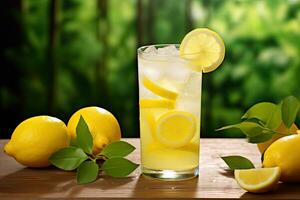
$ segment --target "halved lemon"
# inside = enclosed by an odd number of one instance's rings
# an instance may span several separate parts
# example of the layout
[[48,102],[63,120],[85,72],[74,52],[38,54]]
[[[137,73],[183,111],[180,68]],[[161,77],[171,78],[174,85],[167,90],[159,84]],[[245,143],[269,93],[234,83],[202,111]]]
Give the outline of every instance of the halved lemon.
[[276,186],[278,182],[280,177],[281,171],[279,167],[274,167],[270,168],[250,169],[239,170],[235,170],[234,172],[235,178],[239,185],[244,189],[250,192],[255,193],[261,193],[266,192],[271,190]]
[[141,108],[164,108],[173,109],[175,106],[175,102],[173,100],[163,99],[141,99],[139,102]]
[[175,100],[177,98],[178,94],[178,93],[167,88],[165,88],[155,83],[149,79],[145,77],[143,79],[143,85],[148,89],[154,93],[160,96],[168,99]]
[[196,71],[201,71],[205,73],[210,72],[216,69],[222,62],[224,58],[225,54],[225,46],[223,41],[219,35],[215,32],[206,28],[197,28],[186,35],[182,41],[180,45],[180,56],[185,59],[191,62],[192,68]]
[[173,110],[162,115],[157,121],[157,130],[155,131],[156,137],[157,140],[164,145],[168,147],[176,148],[181,147],[186,145],[190,142],[194,135],[196,130],[196,120],[195,116],[191,113],[185,111],[181,111]]

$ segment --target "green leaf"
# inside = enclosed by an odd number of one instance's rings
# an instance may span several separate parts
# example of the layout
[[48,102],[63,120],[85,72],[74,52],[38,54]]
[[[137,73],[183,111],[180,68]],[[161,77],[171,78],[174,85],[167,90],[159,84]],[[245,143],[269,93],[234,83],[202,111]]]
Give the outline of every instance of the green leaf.
[[107,157],[107,158],[120,157],[124,157],[126,156],[135,150],[135,147],[128,143],[123,141],[116,141],[118,142],[114,142],[108,145],[102,150],[101,155],[103,155]]
[[281,112],[281,108],[282,104],[280,103],[281,104],[277,104],[274,109],[272,113],[271,112],[268,120],[266,123],[266,127],[271,128],[269,129],[275,130],[279,127],[282,122]]
[[248,169],[255,168],[252,162],[246,158],[241,156],[227,156],[225,157],[221,157],[231,170],[242,169]]
[[274,133],[275,132],[265,132],[267,133],[263,133],[257,136],[251,137],[248,138],[248,142],[251,143],[261,143],[269,140],[273,137]]
[[256,118],[250,118],[243,121],[246,122],[252,122],[263,126],[266,124],[264,122]]
[[78,167],[77,172],[77,183],[79,184],[83,184],[92,182],[96,180],[98,176],[99,172],[99,166],[93,161],[85,161]]
[[262,121],[267,122],[269,117],[270,112],[274,112],[272,111],[274,110],[276,105],[274,103],[268,102],[260,102],[262,103],[258,103],[249,108],[246,112],[242,117],[242,119],[255,118],[260,119]]
[[233,124],[235,125],[230,125],[219,128],[214,131],[220,131],[233,128],[239,128],[239,124]]
[[245,135],[247,135],[247,137],[254,137],[259,135],[265,133],[265,128],[263,127],[259,124],[253,122],[249,122],[245,121],[245,122],[240,123],[238,126]]
[[66,170],[73,170],[77,168],[80,164],[88,158],[88,156],[84,153],[82,149],[74,147],[67,147],[59,150],[50,156],[49,161],[55,166],[61,169]]
[[253,137],[262,134],[265,128],[258,123],[250,121],[244,121],[238,124],[226,126],[215,130],[218,131],[233,128],[237,128],[241,130],[247,137]]
[[78,147],[77,140],[78,139],[74,138],[70,140],[70,146],[77,147]]
[[131,161],[124,158],[116,157],[106,160],[103,164],[103,169],[105,173],[106,174],[113,177],[125,177],[127,176],[135,170],[139,165],[132,162]]
[[297,98],[293,96],[288,96],[283,100],[281,109],[282,115],[282,119],[284,123],[287,128],[290,128],[293,123],[294,123],[300,106],[299,102]]
[[89,130],[88,126],[85,121],[83,117],[81,115],[80,118],[76,128],[77,139],[77,143],[78,147],[79,147],[84,150],[87,154],[92,154],[93,140],[93,138]]
[[281,123],[281,115],[280,108],[276,104],[269,102],[262,102],[254,105],[246,111],[246,112],[242,117],[242,119],[248,119],[255,118],[260,120],[264,122],[267,126],[268,127],[274,130],[275,129],[279,127]]

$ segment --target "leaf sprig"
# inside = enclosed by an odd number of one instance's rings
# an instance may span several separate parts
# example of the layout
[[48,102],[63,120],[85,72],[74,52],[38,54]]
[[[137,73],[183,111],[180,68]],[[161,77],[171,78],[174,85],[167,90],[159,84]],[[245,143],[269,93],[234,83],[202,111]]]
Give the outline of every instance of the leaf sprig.
[[240,129],[245,135],[250,143],[261,143],[270,140],[273,136],[275,134],[285,135],[289,135],[291,133],[286,133],[278,132],[278,127],[283,123],[289,129],[295,121],[298,112],[300,107],[300,102],[296,97],[292,96],[288,96],[282,100],[279,104],[275,104],[270,102],[262,102],[254,105],[246,111],[246,113],[241,117],[242,122],[233,125],[229,125],[218,129],[215,131],[219,131],[227,129],[236,128]]
[[[242,122],[233,125],[229,125],[218,129],[215,131],[219,131],[234,128],[238,128],[244,133],[247,138],[249,143],[261,143],[270,140],[274,134],[287,135],[291,133],[286,133],[278,132],[278,127],[283,123],[289,129],[295,121],[298,112],[300,107],[300,103],[296,97],[292,96],[288,96],[282,100],[279,104],[275,104],[270,102],[262,102],[254,105],[246,111],[246,113],[242,117]],[[244,157],[236,155],[231,156],[227,156],[221,157],[228,166],[230,170],[243,169],[248,169],[255,168],[252,162],[248,159]],[[264,152],[260,160],[263,161]]]
[[63,148],[52,154],[49,160],[53,165],[63,170],[70,171],[77,169],[77,184],[83,184],[92,182],[96,180],[100,172],[104,171],[103,172],[107,175],[114,177],[125,177],[132,173],[139,165],[130,161],[124,157],[128,155],[135,150],[135,147],[128,143],[123,141],[114,142],[106,146],[99,154],[95,155],[92,152],[93,142],[93,138],[91,134],[87,124],[82,116],[80,116],[80,119],[77,125],[76,130],[76,139],[71,141],[71,146]]

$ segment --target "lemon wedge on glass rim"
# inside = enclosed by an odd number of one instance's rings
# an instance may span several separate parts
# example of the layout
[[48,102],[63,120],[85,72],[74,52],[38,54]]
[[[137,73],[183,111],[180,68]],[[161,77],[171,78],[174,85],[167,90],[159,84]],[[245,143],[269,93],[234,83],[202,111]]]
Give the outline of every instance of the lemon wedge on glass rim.
[[261,193],[269,191],[275,188],[280,178],[281,170],[279,167],[273,167],[271,168],[250,169],[236,170],[234,171],[234,175],[236,180],[241,187],[246,190],[253,193]]
[[193,30],[186,35],[182,41],[180,45],[180,51],[179,49],[180,56],[191,63],[191,68],[196,71],[200,72],[201,71],[205,73],[210,72],[216,69],[222,62],[224,58],[225,54],[225,46],[223,41],[221,37],[215,32],[206,28],[198,28]]

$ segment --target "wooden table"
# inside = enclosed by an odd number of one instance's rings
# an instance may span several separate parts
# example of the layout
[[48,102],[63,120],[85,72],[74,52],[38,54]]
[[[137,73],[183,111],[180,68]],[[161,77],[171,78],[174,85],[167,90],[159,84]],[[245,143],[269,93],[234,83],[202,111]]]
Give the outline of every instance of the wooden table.
[[[232,155],[236,154],[245,156],[253,161],[258,168],[260,165],[260,155],[255,145],[246,143],[243,139],[201,139],[200,172],[200,177],[191,180],[175,182],[167,182],[148,179],[140,175],[140,171],[136,170],[129,178],[118,179],[107,177],[100,177],[96,182],[86,185],[77,185],[75,172],[65,172],[52,167],[45,169],[34,169],[26,168],[19,164],[12,158],[3,153],[1,149],[0,156],[0,199],[64,199],[69,199],[73,198],[78,199],[110,199],[114,198],[135,199],[158,198],[164,199],[173,198],[225,199],[228,198],[233,199],[237,198],[260,199],[300,199],[300,185],[291,185],[279,184],[279,188],[275,191],[271,193],[258,195],[247,193],[238,186],[231,173],[226,172],[224,163],[219,157],[223,155]],[[139,139],[124,139],[138,148],[129,158],[139,163]],[[0,140],[0,148],[2,149],[7,140]]]

